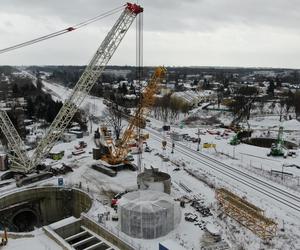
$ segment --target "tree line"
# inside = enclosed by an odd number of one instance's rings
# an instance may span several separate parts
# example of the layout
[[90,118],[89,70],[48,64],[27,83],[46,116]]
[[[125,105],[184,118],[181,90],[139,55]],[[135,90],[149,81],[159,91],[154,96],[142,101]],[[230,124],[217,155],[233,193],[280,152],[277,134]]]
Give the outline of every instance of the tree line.
[[160,98],[156,98],[155,102],[152,109],[153,109],[153,114],[155,118],[161,120],[165,122],[169,121],[173,122],[178,118],[180,113],[187,114],[191,107],[188,103],[177,97],[172,97],[171,94],[167,94]]

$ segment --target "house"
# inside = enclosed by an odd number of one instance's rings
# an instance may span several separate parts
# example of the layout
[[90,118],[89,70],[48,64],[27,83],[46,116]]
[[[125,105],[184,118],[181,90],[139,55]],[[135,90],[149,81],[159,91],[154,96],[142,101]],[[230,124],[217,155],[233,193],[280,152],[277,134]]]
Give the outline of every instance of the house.
[[212,102],[216,100],[217,96],[216,92],[211,90],[200,91],[196,91],[188,90],[190,91],[177,92],[173,93],[171,97],[177,98],[187,103],[191,106],[196,107],[200,104],[206,102]]
[[62,136],[62,140],[65,142],[70,142],[77,139],[77,135],[76,134],[68,133],[64,133]]

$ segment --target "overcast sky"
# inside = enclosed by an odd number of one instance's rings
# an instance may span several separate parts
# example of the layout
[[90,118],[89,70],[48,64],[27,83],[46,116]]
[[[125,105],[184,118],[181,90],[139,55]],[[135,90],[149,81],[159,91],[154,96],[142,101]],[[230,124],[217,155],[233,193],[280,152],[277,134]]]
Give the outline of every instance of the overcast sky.
[[[140,0],[139,2],[145,9],[143,16],[144,22],[144,65],[195,66],[247,66],[300,68],[300,0],[295,0]],[[122,5],[125,1],[115,0],[0,0],[0,49],[44,35],[64,28]],[[93,54],[119,15],[118,14],[99,21],[83,29],[28,47],[4,54],[0,54],[0,64],[25,65],[39,64],[44,65],[57,64],[80,65],[88,63]],[[112,58],[110,64],[125,65],[135,65],[135,23]]]

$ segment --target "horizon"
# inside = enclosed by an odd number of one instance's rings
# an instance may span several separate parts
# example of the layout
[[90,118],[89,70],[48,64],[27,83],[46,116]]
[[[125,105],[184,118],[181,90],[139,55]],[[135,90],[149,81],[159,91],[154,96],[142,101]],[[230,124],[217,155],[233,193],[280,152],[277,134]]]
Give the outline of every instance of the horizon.
[[[199,68],[203,69],[207,68],[222,69],[255,69],[282,70],[293,70],[300,71],[300,68],[296,68],[276,67],[271,67],[251,66],[246,66],[248,67],[242,66],[189,66],[181,65],[183,66],[171,65],[163,65],[164,67],[169,68]],[[0,64],[0,67],[6,67],[4,66],[15,67],[85,67],[88,65],[86,64],[84,65],[80,64],[76,65],[77,64],[52,64],[46,65],[48,64],[42,65],[35,64],[29,65],[10,65]],[[135,65],[125,65],[127,64],[121,65],[111,65],[109,64],[105,67],[138,67]],[[154,68],[158,67],[158,65],[144,65],[143,68]]]
[[[202,1],[153,1],[149,2],[140,0],[139,4],[144,7],[145,11],[143,15],[144,24],[143,41],[144,48],[143,53],[144,65],[173,65],[190,67],[190,65],[223,65],[212,67],[275,68],[300,69],[300,62],[296,59],[300,57],[300,34],[298,30],[300,3],[293,3],[280,0],[275,1],[267,0],[262,2],[258,0],[244,1],[242,5],[236,0],[218,0],[214,2]],[[120,0],[112,2],[100,0],[89,0],[89,4],[76,0],[43,2],[32,0],[25,1],[15,0],[5,0],[0,3],[0,30],[2,34],[0,41],[0,49],[33,39],[62,29],[101,13],[107,11],[124,2]],[[117,14],[92,24],[77,32],[72,32],[61,37],[45,41],[41,43],[0,55],[0,64],[7,65],[86,65],[93,54],[118,17]],[[135,65],[135,44],[136,38],[135,25],[133,25],[122,42],[118,50],[111,60],[111,64],[122,65]]]

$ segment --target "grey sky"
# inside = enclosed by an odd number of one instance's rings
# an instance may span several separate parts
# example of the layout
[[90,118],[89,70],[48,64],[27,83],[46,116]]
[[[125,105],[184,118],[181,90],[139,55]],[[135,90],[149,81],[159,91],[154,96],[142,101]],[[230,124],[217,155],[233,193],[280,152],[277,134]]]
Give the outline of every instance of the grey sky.
[[[300,0],[167,0],[140,0],[139,3],[145,8],[144,17],[144,65],[163,65],[228,66],[253,66],[286,67],[300,68]],[[53,0],[49,1],[33,0],[0,0],[0,49],[61,29],[122,5],[125,1],[115,0]],[[33,64],[86,64],[118,16],[118,14],[93,24],[84,29],[29,47],[0,55],[0,64],[28,65]],[[114,56],[110,64],[129,65],[135,65],[135,26],[133,26]]]

